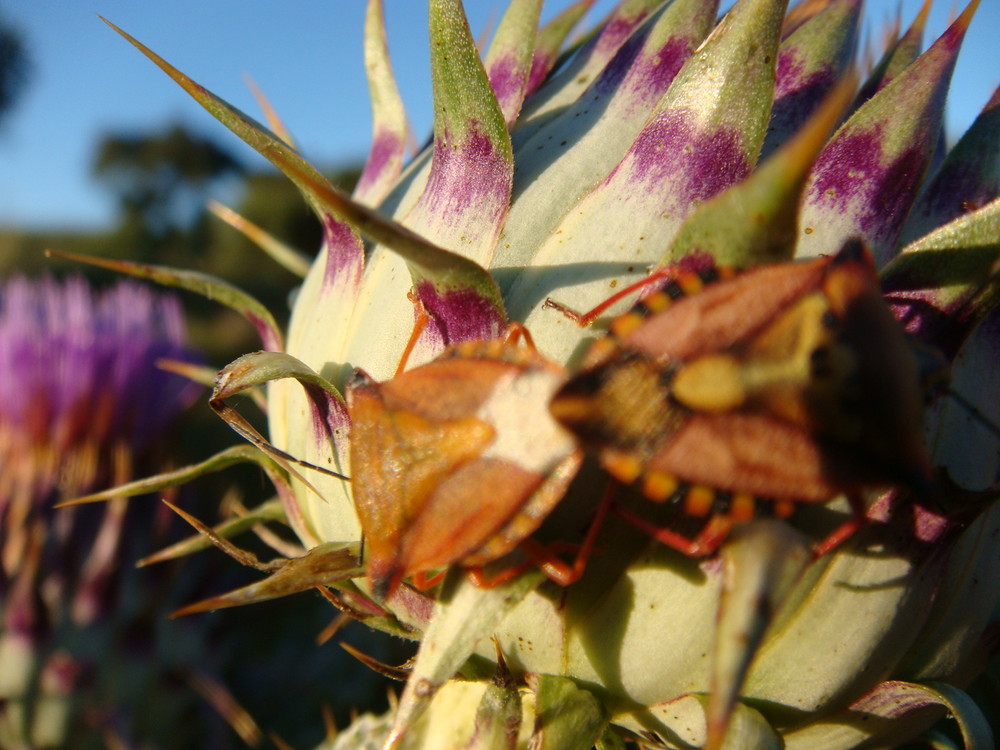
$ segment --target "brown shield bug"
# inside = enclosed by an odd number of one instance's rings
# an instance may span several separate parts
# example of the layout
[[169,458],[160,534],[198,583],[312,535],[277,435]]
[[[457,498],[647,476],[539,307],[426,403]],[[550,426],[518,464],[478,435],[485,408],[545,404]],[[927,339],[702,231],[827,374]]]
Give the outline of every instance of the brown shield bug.
[[930,379],[915,345],[883,302],[871,257],[860,242],[850,242],[836,256],[759,266],[740,273],[715,268],[699,273],[681,269],[666,285],[611,322],[609,335],[597,340],[585,356],[582,370],[558,390],[550,406],[555,418],[596,451],[607,472],[624,483],[635,484],[650,500],[680,502],[688,514],[710,518],[694,538],[653,526],[620,507],[616,512],[692,557],[713,552],[734,523],[752,517],[759,499],[771,500],[776,516],[788,516],[797,504],[823,502],[846,493],[856,517],[817,544],[817,553],[827,552],[856,530],[864,514],[860,491],[893,486],[921,487],[928,480],[930,464],[922,438],[922,414]]
[[[575,566],[567,566],[529,538],[565,493],[583,458],[577,439],[550,416],[548,403],[567,377],[563,368],[539,355],[532,344],[516,345],[526,331],[515,324],[504,338],[491,341],[472,341],[452,346],[432,361],[399,374],[386,382],[376,382],[358,369],[347,384],[347,399],[351,420],[351,466],[353,494],[368,549],[367,571],[376,597],[390,596],[404,578],[425,574],[453,564],[476,569],[520,547],[553,579],[565,585],[579,577],[585,557],[582,547]],[[589,548],[597,524],[583,544]]]

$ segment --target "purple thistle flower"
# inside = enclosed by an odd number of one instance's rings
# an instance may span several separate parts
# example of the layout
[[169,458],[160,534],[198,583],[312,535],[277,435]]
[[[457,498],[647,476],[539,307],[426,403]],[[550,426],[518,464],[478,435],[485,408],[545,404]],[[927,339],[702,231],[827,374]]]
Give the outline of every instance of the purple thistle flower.
[[192,354],[185,344],[185,328],[178,298],[153,291],[136,282],[122,282],[102,293],[94,292],[81,277],[60,282],[48,277],[37,282],[15,277],[0,287],[0,510],[25,494],[38,501],[48,498],[53,490],[74,494],[92,487],[98,479],[108,479],[108,459],[114,451],[124,449],[132,456],[142,453],[194,397],[199,387],[156,367],[159,358],[192,360]]
[[[63,706],[41,726],[23,727],[25,746],[51,746],[59,741],[71,716],[67,711],[88,663],[65,650],[65,644],[93,637],[89,626],[103,623],[115,599],[111,585],[122,571],[122,542],[127,533],[125,502],[114,502],[101,509],[53,509],[53,503],[105,483],[129,480],[135,464],[162,440],[169,425],[200,391],[198,385],[156,367],[161,357],[190,361],[197,358],[185,344],[185,327],[179,299],[131,281],[120,282],[103,292],[94,291],[83,278],[30,280],[16,276],[0,285],[0,660],[5,674],[0,686],[0,725],[8,730],[19,724],[15,718],[38,700]],[[135,529],[148,522],[148,512],[129,516]],[[77,633],[66,642],[66,628]]]
[[23,632],[41,632],[56,612],[39,613],[30,594],[45,579],[50,590],[73,593],[72,619],[82,622],[95,618],[115,564],[125,509],[113,505],[99,518],[70,511],[52,512],[55,500],[87,491],[101,482],[121,482],[131,477],[134,460],[153,447],[153,442],[196,395],[200,387],[155,365],[160,357],[192,361],[194,353],[186,347],[184,322],[179,300],[131,281],[121,282],[103,292],[95,292],[83,278],[29,280],[15,276],[0,287],[0,529],[0,600],[8,626]]

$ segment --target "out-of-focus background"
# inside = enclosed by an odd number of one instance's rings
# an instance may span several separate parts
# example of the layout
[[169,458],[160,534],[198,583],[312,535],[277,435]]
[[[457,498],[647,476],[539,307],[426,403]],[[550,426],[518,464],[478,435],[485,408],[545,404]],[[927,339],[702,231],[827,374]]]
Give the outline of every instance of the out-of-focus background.
[[[362,52],[363,0],[173,0],[168,3],[131,0],[7,0],[0,5],[0,282],[14,274],[80,272],[68,262],[44,258],[46,247],[207,271],[237,284],[268,305],[282,323],[287,316],[287,296],[298,281],[204,208],[209,198],[223,202],[293,246],[311,254],[319,244],[319,227],[292,187],[97,17],[104,15],[206,87],[252,115],[261,116],[246,75],[265,93],[307,157],[342,187],[349,189],[363,162],[369,140],[370,120]],[[219,658],[212,672],[266,731],[274,731],[298,747],[314,745],[322,737],[321,705],[334,703],[337,722],[345,723],[349,704],[385,708],[384,685],[365,678],[333,641],[317,646],[313,640],[336,613],[316,595],[299,597],[206,615],[178,635],[203,627]],[[385,0],[389,41],[395,72],[417,143],[427,138],[432,118],[425,3],[414,0]],[[946,114],[946,136],[951,143],[966,129],[1000,81],[996,40],[1000,31],[1000,1],[983,0],[959,58]],[[251,327],[233,313],[186,294],[190,337],[210,365],[217,367],[260,346]],[[185,489],[186,507],[209,522],[227,493],[252,506],[271,493],[259,471],[245,467]],[[259,578],[210,550],[172,588],[162,611]],[[195,462],[239,439],[207,409],[195,406],[180,427],[173,464]],[[861,45],[875,50],[899,12],[905,29],[919,10],[920,0],[868,0]],[[467,0],[472,30],[487,39],[503,8],[501,0]],[[931,11],[924,44],[941,34],[957,9],[950,0],[939,0]],[[396,657],[390,644],[369,642],[363,628],[346,629],[343,637],[377,656]],[[599,19],[615,4],[612,0],[598,0],[589,18]],[[232,734],[213,740],[215,747],[242,746]],[[84,270],[96,283],[109,283],[112,274]],[[566,5],[549,1],[545,19]],[[133,727],[137,743],[150,739]]]

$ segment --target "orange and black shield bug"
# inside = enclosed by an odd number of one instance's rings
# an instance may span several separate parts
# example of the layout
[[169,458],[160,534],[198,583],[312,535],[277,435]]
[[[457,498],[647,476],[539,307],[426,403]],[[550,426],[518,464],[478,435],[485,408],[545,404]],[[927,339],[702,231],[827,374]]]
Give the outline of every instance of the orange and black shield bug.
[[[652,501],[679,501],[690,514],[712,518],[693,540],[664,530],[657,537],[690,555],[709,554],[722,540],[733,522],[752,517],[757,499],[772,500],[777,516],[789,515],[797,502],[823,502],[846,493],[858,512],[860,491],[891,486],[921,487],[929,475],[929,462],[922,438],[923,376],[914,344],[884,304],[871,258],[861,244],[853,241],[834,257],[761,266],[734,275],[721,268],[698,274],[686,270],[611,323],[610,335],[596,341],[585,357],[583,369],[560,389],[551,403],[552,414],[586,444],[595,447],[606,470],[622,482],[633,483]],[[819,543],[820,549],[830,549],[833,539]]]
[[[402,579],[455,564],[476,568],[502,557],[526,541],[561,498],[583,459],[577,440],[549,415],[548,404],[567,376],[563,368],[541,356],[532,346],[517,345],[513,340],[525,332],[516,327],[512,335],[496,341],[473,341],[453,346],[432,361],[379,384],[358,370],[348,384],[347,398],[351,421],[351,457],[353,496],[367,543],[367,572],[376,596],[390,596]],[[552,563],[542,566],[551,577],[568,584],[578,573],[562,572]]]

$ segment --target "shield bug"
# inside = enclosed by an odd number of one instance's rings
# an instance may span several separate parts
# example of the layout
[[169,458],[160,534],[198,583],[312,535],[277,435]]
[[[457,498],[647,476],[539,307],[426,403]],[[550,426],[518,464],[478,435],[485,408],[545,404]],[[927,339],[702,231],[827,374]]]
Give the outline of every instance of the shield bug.
[[864,490],[892,486],[921,487],[929,476],[929,461],[921,434],[926,381],[915,345],[883,302],[871,257],[860,242],[849,242],[836,256],[762,266],[734,274],[725,269],[681,270],[666,285],[611,322],[609,335],[597,340],[584,358],[583,369],[559,389],[550,406],[554,417],[587,444],[596,448],[602,465],[621,482],[635,483],[650,500],[682,502],[688,514],[710,518],[695,538],[653,527],[622,508],[616,511],[682,552],[695,556],[713,552],[733,523],[753,517],[757,499],[771,499],[776,516],[788,516],[799,502],[823,502],[847,493],[856,517],[816,546],[819,553],[833,548],[858,526],[864,510],[859,494]]
[[402,579],[456,564],[475,568],[501,558],[519,545],[540,562],[549,576],[565,584],[579,576],[579,564],[572,569],[545,555],[527,539],[564,495],[582,460],[582,451],[575,438],[551,417],[547,405],[567,377],[563,368],[541,356],[532,346],[515,343],[527,332],[515,325],[502,340],[472,341],[452,346],[432,361],[402,373],[385,382],[376,382],[358,369],[347,384],[347,401],[351,419],[351,458],[353,493],[368,551],[367,570],[375,595],[384,598],[394,591]]

